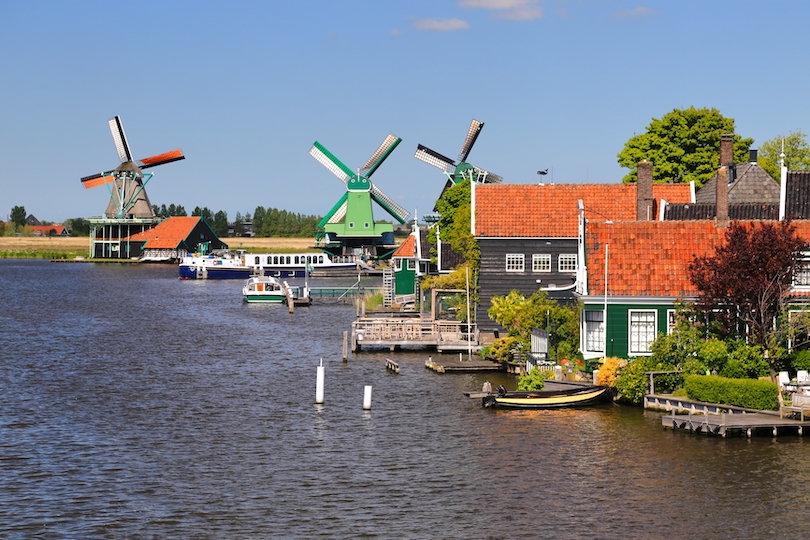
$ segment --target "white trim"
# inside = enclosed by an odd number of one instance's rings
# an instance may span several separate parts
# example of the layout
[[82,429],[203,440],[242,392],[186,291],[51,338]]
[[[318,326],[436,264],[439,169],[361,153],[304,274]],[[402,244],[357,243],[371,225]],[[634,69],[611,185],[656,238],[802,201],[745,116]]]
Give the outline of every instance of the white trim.
[[627,316],[628,331],[627,338],[627,352],[628,356],[652,356],[652,351],[632,351],[633,341],[632,335],[633,333],[633,319],[632,321],[633,314],[640,313],[648,314],[651,313],[654,315],[653,324],[653,328],[655,336],[650,343],[650,346],[657,336],[658,332],[658,310],[654,309],[627,309]]
[[476,182],[471,181],[471,204],[470,231],[472,236],[475,237],[476,235],[476,224],[475,220],[476,210],[476,190],[475,188]]
[[[552,269],[552,258],[551,254],[543,253],[532,253],[532,264],[531,271],[535,273],[551,273]],[[545,258],[548,264],[546,269],[535,269],[535,261],[537,257],[537,260],[543,260],[539,258]]]
[[[525,254],[521,253],[505,253],[505,271],[512,273],[525,273]],[[511,269],[509,268],[510,264],[510,257],[513,257],[513,264],[517,264],[516,263],[519,257],[520,263],[520,269],[515,268]]]

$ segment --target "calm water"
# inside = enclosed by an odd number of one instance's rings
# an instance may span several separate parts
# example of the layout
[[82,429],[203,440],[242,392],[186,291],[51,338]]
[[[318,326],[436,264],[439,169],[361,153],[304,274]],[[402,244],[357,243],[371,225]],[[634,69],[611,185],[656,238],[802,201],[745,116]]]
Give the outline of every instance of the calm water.
[[[0,537],[17,538],[316,538],[797,538],[810,531],[810,445],[799,437],[724,439],[663,431],[658,414],[612,405],[586,410],[514,412],[485,410],[461,392],[480,388],[484,376],[438,375],[424,368],[427,352],[396,353],[402,374],[389,374],[383,366],[387,351],[361,353],[341,362],[342,335],[354,318],[353,307],[320,304],[288,314],[283,306],[243,304],[240,281],[179,281],[174,266],[63,264],[26,260],[0,261]],[[326,368],[325,405],[314,405],[316,366],[322,357]],[[372,411],[362,411],[363,386],[373,385]]]

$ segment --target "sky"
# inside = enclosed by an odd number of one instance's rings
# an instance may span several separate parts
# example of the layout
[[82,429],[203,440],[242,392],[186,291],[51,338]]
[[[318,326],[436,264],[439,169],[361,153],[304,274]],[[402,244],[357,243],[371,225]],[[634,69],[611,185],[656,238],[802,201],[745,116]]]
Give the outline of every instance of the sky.
[[[37,218],[58,223],[69,218],[102,216],[111,195],[104,186],[85,190],[79,178],[119,165],[107,120],[120,115],[134,157],[138,159],[181,148],[187,159],[150,169],[155,174],[145,188],[152,203],[226,211],[230,220],[262,207],[323,216],[345,192],[345,186],[307,153],[317,140],[353,170],[360,168],[390,132],[403,140],[372,177],[374,185],[419,217],[432,210],[446,180],[441,171],[413,158],[418,143],[456,159],[472,118],[486,123],[467,161],[502,176],[507,183],[618,183],[627,172],[616,160],[627,140],[673,109],[709,107],[734,120],[737,134],[755,139],[754,146],[785,133],[810,130],[810,53],[806,38],[810,1],[495,0],[104,1],[0,0],[0,218],[7,220],[13,206],[22,206]],[[375,206],[375,219],[392,218]]]

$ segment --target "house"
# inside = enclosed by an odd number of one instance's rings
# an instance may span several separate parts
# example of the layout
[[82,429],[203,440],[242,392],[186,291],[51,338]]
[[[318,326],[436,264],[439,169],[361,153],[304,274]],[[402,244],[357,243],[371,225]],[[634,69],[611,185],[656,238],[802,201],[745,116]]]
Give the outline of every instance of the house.
[[227,245],[219,239],[202,216],[176,216],[168,218],[152,228],[130,236],[124,240],[129,246],[129,252],[135,257],[140,256],[143,260],[161,261],[178,260],[190,253],[199,252],[208,252],[218,249],[228,249]]
[[428,241],[428,228],[419,227],[415,222],[412,231],[405,240],[392,254],[390,270],[391,275],[386,284],[388,290],[388,296],[392,304],[408,304],[416,302],[419,295],[419,281],[422,276],[428,275],[447,274],[465,262],[464,258],[452,249],[449,243],[442,242],[437,223],[433,225],[437,232],[437,245],[435,249],[435,260],[431,249],[431,245]]
[[[576,296],[583,303],[580,349],[587,360],[607,356],[629,357],[651,355],[650,346],[659,333],[669,333],[675,326],[675,306],[678,301],[695,301],[699,292],[688,277],[688,267],[697,257],[714,255],[716,247],[725,243],[725,232],[731,216],[728,185],[729,167],[721,167],[716,177],[720,180],[715,183],[717,215],[713,219],[647,222],[587,222],[582,225],[581,259],[586,261]],[[798,233],[810,243],[810,222],[802,209],[810,208],[810,172],[790,173],[783,172],[783,202],[787,192],[791,193],[786,210],[778,212],[799,220],[793,221]],[[794,294],[806,297],[810,291],[810,274],[806,271],[795,277]],[[759,220],[740,220],[753,223]]]
[[[749,162],[740,164],[733,164],[733,135],[722,135],[720,146],[720,167],[727,168],[723,180],[727,185],[727,193],[729,218],[733,220],[753,220],[757,219],[772,220],[779,219],[780,186],[757,162],[757,150],[749,150]],[[717,184],[721,175],[720,168],[696,193],[694,203],[674,204],[665,205],[662,220],[669,221],[714,219],[716,212]]]
[[25,232],[31,231],[34,236],[70,236],[69,232],[64,225],[58,224],[54,224],[50,225],[41,225],[25,226]]
[[639,166],[639,184],[572,184],[530,185],[494,184],[474,185],[472,197],[473,216],[471,227],[480,249],[481,259],[478,283],[480,300],[476,310],[476,320],[480,330],[488,332],[500,332],[504,330],[487,316],[493,296],[507,294],[514,289],[527,296],[541,289],[547,291],[550,297],[559,301],[573,301],[580,268],[580,214],[590,222],[652,220],[659,216],[661,208],[670,202],[679,203],[693,202],[693,188],[688,184],[652,184],[652,164],[643,161]]

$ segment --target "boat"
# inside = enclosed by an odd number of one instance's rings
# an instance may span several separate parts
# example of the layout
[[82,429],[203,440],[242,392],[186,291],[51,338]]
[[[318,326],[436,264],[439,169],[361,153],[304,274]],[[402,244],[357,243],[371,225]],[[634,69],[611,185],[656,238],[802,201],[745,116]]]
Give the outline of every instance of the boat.
[[246,279],[253,275],[261,275],[279,278],[302,278],[314,272],[356,272],[359,268],[369,268],[363,261],[353,256],[333,257],[323,252],[267,254],[246,254],[244,250],[217,250],[208,255],[193,254],[183,257],[179,264],[180,279]]
[[300,291],[299,287],[291,287],[275,278],[268,276],[253,276],[246,280],[242,290],[245,301],[249,302],[282,303],[297,300],[300,295]]
[[252,275],[253,269],[245,264],[245,250],[216,250],[209,254],[204,255],[200,254],[188,255],[182,258],[179,264],[180,279],[246,279]]
[[599,403],[607,399],[607,388],[596,386],[579,386],[557,390],[546,391],[510,392],[500,392],[496,395],[487,395],[482,398],[482,406],[487,407],[526,409],[547,409],[573,407],[584,407]]

